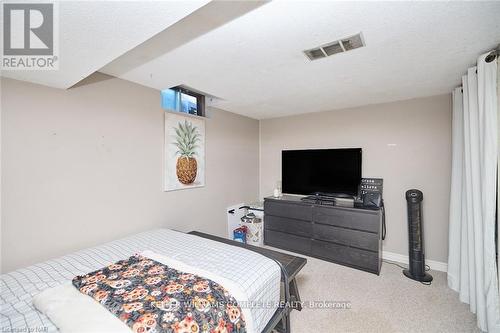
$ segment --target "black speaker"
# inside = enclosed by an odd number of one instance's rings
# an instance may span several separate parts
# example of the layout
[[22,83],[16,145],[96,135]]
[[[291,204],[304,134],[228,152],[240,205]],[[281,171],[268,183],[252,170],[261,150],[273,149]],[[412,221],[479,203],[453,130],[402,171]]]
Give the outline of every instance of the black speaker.
[[381,195],[380,193],[376,193],[368,192],[363,195],[363,206],[368,207],[377,207],[377,208],[381,207],[382,201]]
[[426,273],[423,235],[422,216],[422,208],[423,194],[420,190],[412,189],[406,192],[407,209],[408,217],[408,229],[409,251],[409,268],[403,271],[403,274],[408,278],[422,282],[431,282],[433,278],[430,274]]

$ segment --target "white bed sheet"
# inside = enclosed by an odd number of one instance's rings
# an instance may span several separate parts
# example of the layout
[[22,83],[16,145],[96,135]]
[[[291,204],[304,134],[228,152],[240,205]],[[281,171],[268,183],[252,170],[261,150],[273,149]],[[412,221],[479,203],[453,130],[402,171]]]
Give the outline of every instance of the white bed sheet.
[[58,330],[46,316],[36,310],[32,303],[32,297],[47,288],[56,286],[71,280],[77,275],[81,275],[101,268],[109,264],[146,250],[152,251],[217,274],[238,283],[247,294],[251,295],[250,299],[258,305],[251,308],[255,330],[261,332],[276,310],[280,297],[280,269],[274,261],[254,252],[202,238],[166,229],[157,229],[112,242],[96,247],[87,249],[56,259],[14,271],[0,276],[0,324],[2,328],[11,328],[11,331],[28,329],[49,332]]

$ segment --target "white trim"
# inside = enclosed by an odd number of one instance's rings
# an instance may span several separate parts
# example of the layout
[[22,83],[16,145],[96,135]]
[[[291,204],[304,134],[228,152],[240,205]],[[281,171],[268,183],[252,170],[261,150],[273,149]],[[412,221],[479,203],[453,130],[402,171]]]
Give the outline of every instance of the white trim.
[[[384,250],[382,256],[384,260],[386,260],[391,261],[408,265],[409,259],[408,255],[403,255],[396,253],[385,251]],[[447,263],[431,260],[426,259],[425,262],[430,268],[432,270],[440,271],[443,272],[447,272],[447,267],[448,267]]]

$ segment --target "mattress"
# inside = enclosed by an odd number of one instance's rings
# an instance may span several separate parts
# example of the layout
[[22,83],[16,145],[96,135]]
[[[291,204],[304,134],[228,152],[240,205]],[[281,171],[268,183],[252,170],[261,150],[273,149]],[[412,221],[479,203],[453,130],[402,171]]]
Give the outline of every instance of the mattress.
[[261,332],[276,310],[280,297],[280,286],[281,272],[279,266],[272,260],[254,252],[203,238],[166,229],[157,229],[88,249],[14,271],[0,276],[0,327],[5,330],[11,327],[10,331],[26,331],[26,329],[48,332],[58,331],[56,326],[45,316],[36,310],[32,303],[32,297],[43,290],[72,280],[75,276],[87,273],[145,250],[149,250],[197,267],[216,273],[239,284],[248,295],[253,304],[251,310],[256,331]]

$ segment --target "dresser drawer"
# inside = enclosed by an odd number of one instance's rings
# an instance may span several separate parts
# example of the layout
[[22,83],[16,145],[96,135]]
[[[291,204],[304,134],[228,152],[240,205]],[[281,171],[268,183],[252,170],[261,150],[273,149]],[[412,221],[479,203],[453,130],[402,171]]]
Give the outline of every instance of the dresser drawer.
[[300,252],[308,254],[311,250],[311,240],[308,238],[298,236],[280,232],[269,230],[264,230],[264,243],[271,246],[287,250]]
[[313,221],[318,223],[349,228],[377,233],[379,232],[380,223],[378,214],[371,211],[353,210],[347,210],[335,208],[321,207],[317,206],[313,208]]
[[379,265],[378,253],[352,248],[346,246],[315,240],[311,242],[312,252],[313,256],[317,256],[324,259],[343,264],[359,268],[373,272],[378,273]]
[[332,242],[340,244],[359,248],[374,251],[378,251],[379,245],[379,238],[378,234],[363,231],[341,228],[333,226],[320,224],[314,224],[313,229],[313,234],[315,239]]
[[294,203],[290,203],[273,201],[265,201],[264,206],[264,210],[266,215],[271,215],[280,217],[284,217],[308,221],[311,221],[312,217],[312,206],[298,204]]
[[264,225],[266,229],[288,233],[309,238],[312,233],[312,226],[311,222],[300,220],[274,216],[270,215],[266,215]]

